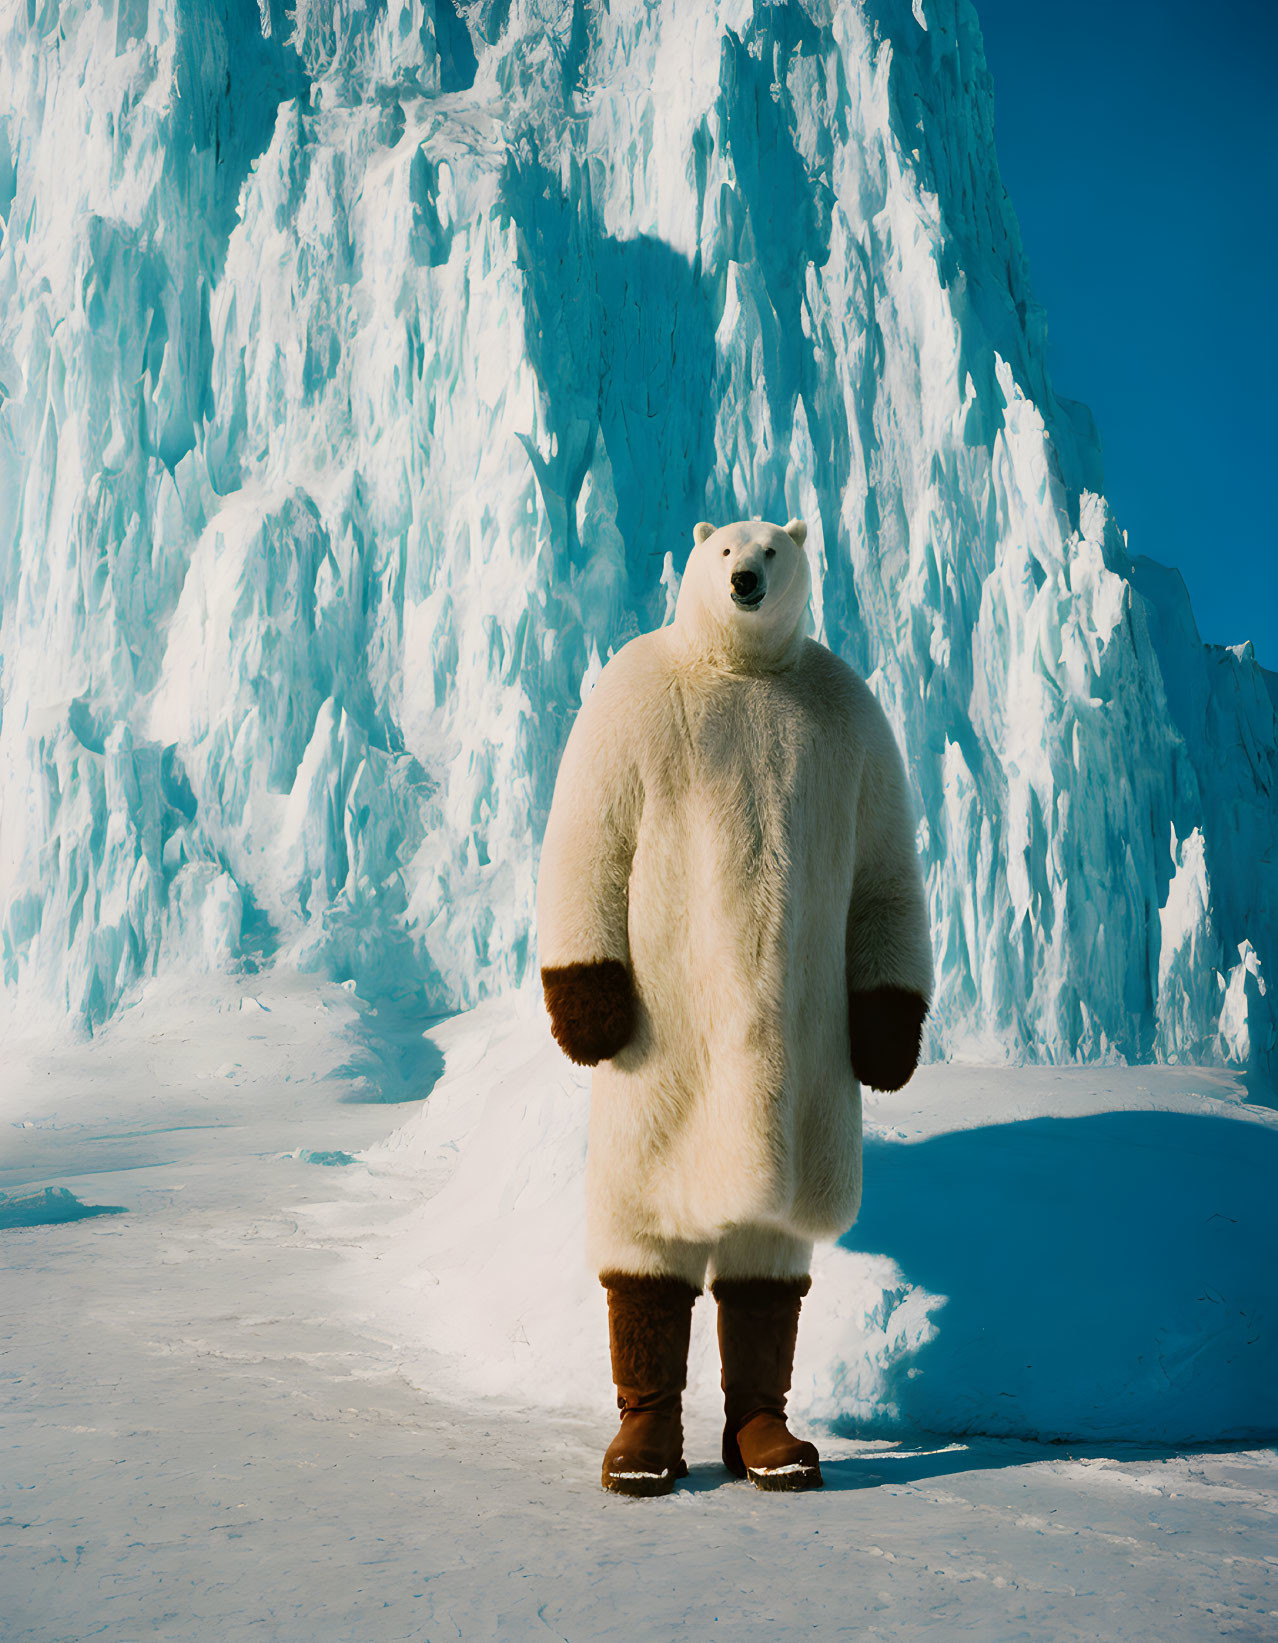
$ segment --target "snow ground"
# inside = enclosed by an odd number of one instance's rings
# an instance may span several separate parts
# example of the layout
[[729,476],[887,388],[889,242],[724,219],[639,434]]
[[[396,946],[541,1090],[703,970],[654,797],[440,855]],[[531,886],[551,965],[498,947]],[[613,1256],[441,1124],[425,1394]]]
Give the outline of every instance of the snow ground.
[[[1197,1179],[1234,1194],[1225,1208],[1248,1236],[1265,1235],[1263,1177],[1277,1125],[1228,1075],[1185,1069],[926,1069],[902,1096],[871,1108],[864,1236],[825,1254],[805,1317],[797,1401],[844,1417],[835,1431],[817,1425],[829,1487],[810,1497],[763,1496],[719,1469],[705,1303],[689,1400],[690,1481],[666,1501],[618,1501],[597,1488],[598,1457],[613,1428],[598,1329],[602,1301],[568,1248],[579,1222],[580,1093],[576,1077],[545,1048],[541,1023],[507,1002],[419,1031],[368,1011],[342,988],[276,976],[238,988],[167,981],[89,1044],[51,1048],[5,1039],[0,1211],[20,1221],[47,1187],[125,1211],[0,1231],[4,1284],[0,1490],[0,1635],[6,1642],[152,1638],[335,1640],[856,1636],[874,1639],[1278,1639],[1278,1455],[1256,1439],[1207,1444],[924,1436],[919,1411],[953,1409],[998,1368],[1009,1316],[1041,1333],[1054,1310],[1070,1323],[1044,1343],[1058,1354],[1090,1331],[1106,1344],[1094,1383],[1068,1391],[1088,1353],[1078,1348],[1059,1373],[1009,1385],[1024,1427],[1151,1420],[1157,1401],[1138,1386],[1124,1409],[1106,1381],[1157,1309],[1182,1303],[1152,1251],[1189,1252],[1186,1190]],[[1257,1372],[1242,1373],[1228,1328],[1201,1329],[1166,1411],[1170,1426],[1263,1410],[1273,1353],[1272,1242],[1248,1266],[1242,1233],[1201,1253],[1222,1289],[1208,1309],[1246,1300]],[[918,1160],[915,1206],[944,1212],[946,1171],[973,1168],[973,1147],[991,1161],[973,1188],[1002,1184],[1016,1222],[983,1244],[968,1225],[949,1242],[978,1275],[971,1296],[937,1294],[944,1260],[910,1277],[915,1250],[939,1239],[936,1216],[903,1243],[882,1236],[905,1157]],[[1029,1166],[1064,1137],[1066,1159],[1079,1138],[1104,1140],[1097,1199],[1058,1194],[1047,1220],[1032,1210],[1054,1186]],[[1148,1154],[1169,1201],[1131,1181],[1134,1213],[1161,1223],[1113,1249],[1118,1221],[1096,1209],[1129,1174],[1142,1112],[1156,1128]],[[1085,1285],[1110,1247],[1109,1293],[1073,1311],[1061,1261],[1042,1242],[1048,1220],[1082,1251]],[[877,1295],[892,1292],[890,1261],[905,1323],[858,1349]],[[1058,1305],[999,1292],[1017,1264],[1039,1266]],[[920,1401],[876,1417],[862,1404],[919,1383]],[[990,1302],[984,1331],[967,1318],[979,1293]],[[530,1277],[558,1250],[558,1283]]]

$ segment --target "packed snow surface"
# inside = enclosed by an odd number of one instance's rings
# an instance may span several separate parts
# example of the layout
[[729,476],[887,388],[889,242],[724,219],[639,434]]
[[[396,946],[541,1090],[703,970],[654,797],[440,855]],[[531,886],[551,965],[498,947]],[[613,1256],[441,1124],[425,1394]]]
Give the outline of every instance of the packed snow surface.
[[[579,1082],[550,1049],[541,1017],[492,1008],[429,1028],[366,1008],[350,991],[277,972],[241,987],[156,984],[89,1044],[1,1041],[0,1192],[27,1200],[63,1193],[122,1213],[0,1230],[6,1301],[0,1320],[0,1630],[6,1643],[131,1643],[140,1637],[241,1643],[433,1643],[444,1637],[672,1643],[678,1638],[970,1638],[981,1643],[1197,1643],[1278,1638],[1278,1459],[1254,1437],[1211,1446],[1122,1441],[1125,1433],[1272,1425],[1275,1367],[1272,1223],[1248,1161],[1272,1174],[1275,1115],[1244,1104],[1236,1076],[1163,1070],[936,1067],[873,1116],[866,1220],[847,1250],[825,1252],[801,1321],[800,1427],[820,1444],[826,1489],[803,1496],[763,1494],[722,1469],[707,1301],[698,1303],[695,1375],[686,1400],[690,1476],[665,1500],[624,1501],[599,1488],[599,1460],[615,1427],[599,1290],[580,1269]],[[1078,1154],[1046,1145],[1043,1125],[1119,1144],[1091,1194],[1068,1174]],[[1129,1396],[1112,1379],[1139,1341],[1169,1366],[1164,1395],[1137,1372]],[[992,1431],[1088,1429],[1086,1442],[979,1435],[1005,1389],[1016,1406]],[[1002,1137],[984,1168],[963,1147]],[[451,1235],[444,1208],[477,1199]],[[403,1093],[439,1077],[424,1109]],[[1223,1202],[1211,1190],[1225,1160],[1233,1183]],[[1227,1319],[1242,1310],[1255,1320],[1245,1342]],[[566,1144],[536,1141],[535,1115]]]
[[1045,371],[1045,331],[995,161],[991,89],[969,0],[805,2],[455,0],[122,0],[108,6],[44,0],[0,11],[0,962],[23,1007],[101,1024],[145,975],[296,964],[357,983],[364,998],[455,1009],[530,975],[535,861],[557,761],[575,708],[608,651],[667,617],[696,519],[806,519],[816,634],[868,676],[909,751],[939,970],[929,1053],[1227,1063],[1264,1070],[1274,1055],[1278,875],[1273,684],[1249,651],[1202,646],[1179,577],[1129,553],[1103,499],[1099,442],[1086,408],[1055,397]]

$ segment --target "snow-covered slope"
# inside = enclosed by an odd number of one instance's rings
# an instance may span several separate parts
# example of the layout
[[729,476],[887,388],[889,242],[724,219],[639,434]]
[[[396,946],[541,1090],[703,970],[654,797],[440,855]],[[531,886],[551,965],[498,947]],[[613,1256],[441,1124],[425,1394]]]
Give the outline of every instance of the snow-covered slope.
[[1274,700],[1250,652],[1203,648],[1177,578],[1129,555],[1101,495],[1099,443],[1085,408],[1055,399],[1044,371],[1044,326],[994,159],[991,90],[968,0],[814,0],[792,5],[416,0],[156,0],[46,1],[0,13],[0,725],[2,966],[9,989],[95,1024],[148,972],[290,961],[357,982],[364,995],[466,1004],[530,973],[536,853],[560,746],[599,657],[666,614],[695,519],[802,514],[809,524],[816,632],[871,678],[910,750],[941,977],[930,1050],[1067,1057],[1272,1060],[1275,1038]]
[[[923,1433],[1014,1435],[1038,1440],[1195,1442],[1278,1431],[1278,1286],[1271,1254],[1278,1229],[1272,1184],[1278,1164],[1278,1113],[1242,1101],[1239,1076],[1214,1068],[923,1068],[903,1093],[866,1097],[865,1200],[856,1226],[835,1245],[818,1247],[800,1333],[793,1405],[804,1417],[873,1438]],[[585,1261],[583,1220],[588,1077],[558,1053],[538,1003],[527,994],[489,1002],[430,1031],[446,1063],[424,1106],[339,1181],[344,1196],[306,1216],[307,1231],[346,1253],[338,1310],[393,1344],[401,1372],[419,1387],[566,1408],[588,1408],[610,1384],[605,1296]],[[695,1310],[689,1401],[700,1409],[720,1406],[712,1302]]]

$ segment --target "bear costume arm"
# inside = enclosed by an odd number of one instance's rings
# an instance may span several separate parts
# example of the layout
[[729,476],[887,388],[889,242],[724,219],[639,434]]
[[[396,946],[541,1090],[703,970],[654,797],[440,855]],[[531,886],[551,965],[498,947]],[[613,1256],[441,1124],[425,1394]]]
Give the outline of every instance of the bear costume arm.
[[607,666],[577,716],[561,761],[542,849],[538,883],[538,927],[542,982],[553,1035],[565,1053],[577,1064],[594,1065],[617,1054],[634,1034],[635,1006],[628,938],[628,887],[642,801],[641,786],[633,755],[634,704],[625,688],[618,657]]
[[905,769],[889,724],[878,703],[871,698],[866,752],[858,800],[855,866],[846,943],[850,1044],[853,1072],[860,1082],[878,1090],[901,1089],[916,1069],[932,986],[932,960],[927,910]]

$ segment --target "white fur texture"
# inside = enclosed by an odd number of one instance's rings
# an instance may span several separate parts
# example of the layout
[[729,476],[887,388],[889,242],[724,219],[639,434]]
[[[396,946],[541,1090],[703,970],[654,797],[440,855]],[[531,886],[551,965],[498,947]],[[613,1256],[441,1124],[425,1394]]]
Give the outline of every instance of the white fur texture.
[[[709,1254],[719,1271],[805,1271],[810,1239],[837,1236],[854,1221],[860,1200],[861,1094],[850,1065],[846,990],[892,984],[930,997],[932,969],[927,920],[904,772],[886,717],[862,679],[802,631],[810,586],[801,521],[782,529],[760,521],[697,529],[672,627],[634,639],[610,661],[578,716],[560,766],[538,880],[540,961],[546,967],[616,958],[630,964],[640,1004],[632,1043],[594,1071],[587,1183],[588,1239],[598,1270],[683,1271],[698,1282]],[[752,572],[766,591],[756,610],[733,599],[735,572]]]

